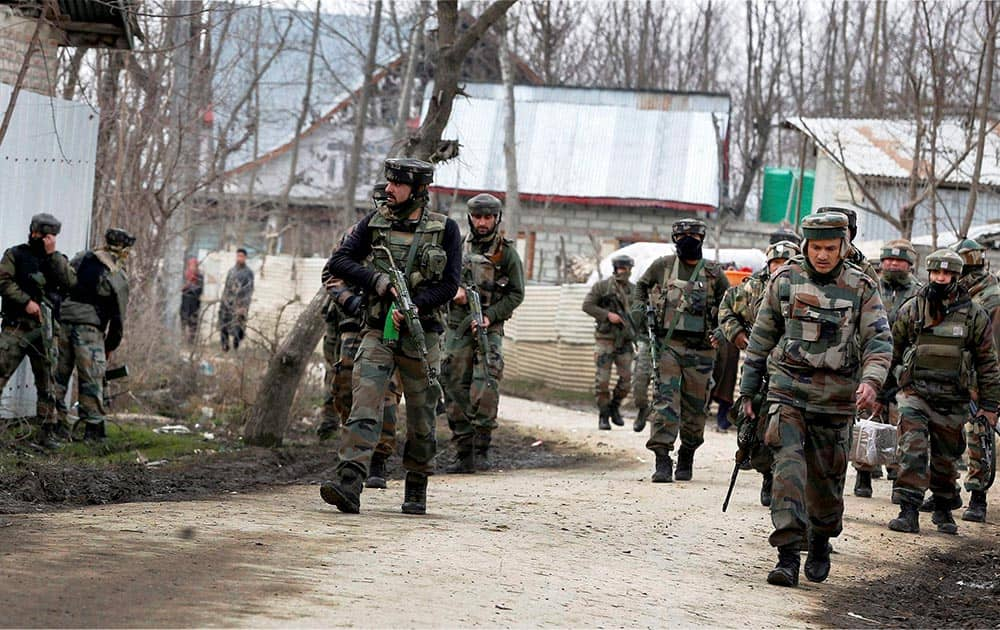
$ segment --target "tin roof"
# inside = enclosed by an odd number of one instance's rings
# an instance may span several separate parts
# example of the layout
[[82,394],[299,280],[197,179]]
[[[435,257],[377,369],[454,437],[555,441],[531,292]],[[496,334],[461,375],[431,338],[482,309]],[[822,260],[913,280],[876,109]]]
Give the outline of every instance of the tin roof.
[[[719,165],[714,114],[721,134],[727,138],[730,100],[727,94],[664,92],[537,86],[515,86],[517,162],[521,198],[572,203],[673,208],[682,210],[713,211],[719,204]],[[438,190],[503,193],[506,188],[503,149],[504,127],[503,85],[471,82],[464,87],[468,97],[456,99],[452,114],[442,138],[459,140],[460,156],[437,166],[434,188]],[[423,108],[425,115],[433,86],[428,87]]]
[[[916,123],[910,120],[812,118],[796,118],[786,119],[785,126],[807,134],[828,154],[836,161],[842,161],[849,170],[860,176],[908,180],[913,166]],[[959,165],[945,182],[960,186],[971,182],[975,157],[975,129],[970,130],[958,120],[944,120],[938,130],[936,172],[939,176],[958,160]],[[1000,186],[1000,127],[987,135],[981,179],[981,183],[991,186]],[[917,169],[923,179],[931,172],[928,157],[923,155]]]
[[[95,47],[117,49],[132,49],[134,38],[142,39],[143,35],[136,20],[136,11],[140,0],[57,0],[55,4],[56,12],[53,25],[65,34],[59,45]],[[36,0],[0,0],[0,5],[10,6],[27,15],[38,15],[42,4]]]

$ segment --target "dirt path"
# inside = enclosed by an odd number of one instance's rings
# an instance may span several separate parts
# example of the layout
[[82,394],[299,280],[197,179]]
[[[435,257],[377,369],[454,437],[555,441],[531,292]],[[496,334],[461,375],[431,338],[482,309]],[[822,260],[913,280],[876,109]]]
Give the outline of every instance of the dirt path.
[[[696,462],[695,481],[656,486],[648,482],[650,462],[641,437],[629,431],[596,432],[592,415],[507,397],[502,401],[501,416],[526,425],[558,429],[597,451],[619,449],[629,454],[613,469],[538,470],[432,478],[427,517],[400,515],[401,482],[391,482],[388,491],[365,491],[361,516],[342,515],[320,500],[315,485],[191,502],[125,504],[52,513],[0,517],[0,624],[7,626],[457,626],[803,626],[822,611],[825,585],[804,584],[798,589],[777,589],[763,583],[774,556],[765,539],[770,527],[769,514],[757,504],[757,476],[749,472],[740,482],[728,515],[719,511],[729,474],[733,436],[710,432]],[[889,483],[881,481],[872,500],[849,499],[846,532],[837,542],[830,585],[848,585],[898,572],[930,547],[948,552],[975,536],[994,536],[996,527],[961,524],[958,538],[929,533],[914,538],[889,533],[883,526],[896,513],[888,498]],[[872,625],[840,610],[824,618],[823,625],[864,626]]]

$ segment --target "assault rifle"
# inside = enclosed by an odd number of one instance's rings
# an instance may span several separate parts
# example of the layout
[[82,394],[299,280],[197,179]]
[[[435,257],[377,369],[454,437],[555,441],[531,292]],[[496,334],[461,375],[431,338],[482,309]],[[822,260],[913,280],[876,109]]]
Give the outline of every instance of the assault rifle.
[[113,395],[109,393],[108,383],[129,376],[128,366],[124,364],[118,367],[106,369],[104,377],[102,390],[104,407],[110,408],[111,401],[118,396],[128,391],[124,391]]
[[[372,247],[383,251],[388,259],[388,267],[384,270],[387,275],[394,294],[393,299],[396,309],[404,316],[407,328],[417,346],[426,376],[431,387],[436,389],[437,383],[437,372],[430,365],[425,332],[420,321],[417,307],[411,298],[404,273],[398,268],[388,247],[383,245]],[[386,330],[391,325],[391,312],[387,315]],[[384,333],[384,339],[388,337]]]
[[743,409],[743,402],[748,397],[741,397],[736,401],[737,419],[737,444],[738,448],[735,458],[735,462],[726,496],[721,511],[726,512],[733,492],[740,469],[748,465],[758,444],[758,433],[759,423],[763,421],[761,415],[764,405],[766,386],[762,386],[759,394],[749,398],[756,415],[753,419],[747,417]]
[[983,490],[988,490],[994,482],[996,474],[996,435],[1000,435],[1000,428],[992,427],[975,402],[970,401],[969,406],[973,424],[980,424],[981,428],[978,437],[982,451],[984,455],[984,460],[981,464],[986,470],[982,471],[987,481]]
[[485,376],[488,387],[496,389],[497,385],[493,379],[491,371],[492,365],[489,352],[489,344],[487,332],[484,323],[481,295],[474,284],[469,283],[465,288],[468,303],[470,310],[471,318],[475,325],[478,349],[481,355],[485,371]]
[[657,323],[656,310],[652,305],[646,307],[646,328],[652,363],[652,368],[651,373],[654,381],[655,391],[659,391],[660,382],[659,369],[659,351],[656,332]]

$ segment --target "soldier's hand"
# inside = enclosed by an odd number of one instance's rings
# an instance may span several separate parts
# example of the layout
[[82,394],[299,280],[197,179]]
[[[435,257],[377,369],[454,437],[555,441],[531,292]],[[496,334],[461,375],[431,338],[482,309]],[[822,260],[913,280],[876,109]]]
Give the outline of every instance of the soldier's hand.
[[609,312],[607,316],[608,321],[613,324],[618,325],[623,323],[623,320],[621,316],[614,312]]
[[998,419],[998,412],[996,411],[988,412],[990,411],[981,410],[980,413],[983,417],[985,417],[991,428],[992,427],[996,427]]
[[883,404],[877,401],[872,404],[871,411],[873,417],[881,417],[885,408]]
[[748,338],[746,333],[742,330],[738,332],[736,337],[734,341],[734,345],[740,350],[745,350],[748,345]]
[[[483,327],[488,328],[491,324],[489,317],[484,314],[483,317]],[[473,332],[477,332],[478,328],[476,320],[472,320],[470,324]]]
[[401,330],[402,326],[405,321],[405,315],[401,312],[397,310],[393,310],[392,313],[393,322],[397,330]]
[[32,300],[29,300],[24,310],[27,315],[34,317],[41,321],[42,316],[41,311],[39,304]]
[[876,392],[874,388],[867,383],[861,383],[856,390],[856,406],[858,410],[872,409],[876,402]]
[[464,305],[468,303],[467,293],[464,287],[460,286],[459,287],[453,299],[454,302],[460,305]]
[[756,418],[753,408],[752,399],[748,396],[743,396],[741,400],[742,413],[743,413],[745,417],[752,420]]

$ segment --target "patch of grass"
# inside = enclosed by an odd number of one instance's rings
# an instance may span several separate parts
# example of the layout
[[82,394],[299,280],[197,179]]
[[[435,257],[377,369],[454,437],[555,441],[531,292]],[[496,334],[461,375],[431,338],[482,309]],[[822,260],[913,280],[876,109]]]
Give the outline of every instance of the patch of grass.
[[56,452],[58,456],[77,461],[95,464],[110,464],[136,461],[140,453],[146,461],[169,460],[202,452],[220,450],[220,445],[197,434],[161,434],[145,427],[107,423],[107,439],[101,442],[73,442],[65,445]]

